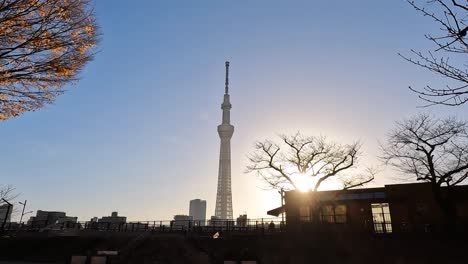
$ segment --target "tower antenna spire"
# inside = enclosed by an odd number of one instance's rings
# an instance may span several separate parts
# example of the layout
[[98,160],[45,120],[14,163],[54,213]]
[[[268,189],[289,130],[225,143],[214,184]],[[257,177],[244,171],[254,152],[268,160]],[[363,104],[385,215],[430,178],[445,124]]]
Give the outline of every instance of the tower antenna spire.
[[226,61],[225,63],[226,69],[225,90],[225,94],[228,94],[229,90],[229,61]]

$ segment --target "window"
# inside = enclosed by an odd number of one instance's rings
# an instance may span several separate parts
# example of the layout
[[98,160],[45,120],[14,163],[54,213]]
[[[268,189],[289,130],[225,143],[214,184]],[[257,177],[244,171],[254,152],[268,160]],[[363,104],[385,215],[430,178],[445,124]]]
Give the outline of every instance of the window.
[[346,205],[342,204],[338,204],[340,205],[326,205],[322,206],[320,214],[321,220],[324,223],[346,223]]
[[392,233],[392,229],[390,212],[388,203],[373,203],[375,204],[371,204],[372,213],[375,233]]
[[335,223],[346,223],[346,205],[342,205],[344,204],[335,206]]
[[301,208],[300,206],[300,221],[305,222],[310,222],[311,219],[310,214],[310,207],[306,206],[302,206]]
[[334,217],[335,217],[334,214],[333,206],[331,205],[323,205],[321,209],[321,221],[324,223],[333,223],[335,222]]

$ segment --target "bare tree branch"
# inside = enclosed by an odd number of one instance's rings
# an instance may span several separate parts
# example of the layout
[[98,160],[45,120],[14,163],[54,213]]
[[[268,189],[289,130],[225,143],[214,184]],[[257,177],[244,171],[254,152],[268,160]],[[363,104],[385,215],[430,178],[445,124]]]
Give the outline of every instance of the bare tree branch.
[[444,186],[450,187],[462,183],[467,178],[468,168],[468,139],[467,135],[468,127],[468,123],[454,118],[438,119],[426,114],[421,114],[403,121],[396,123],[396,128],[389,133],[387,139],[387,143],[381,146],[383,154],[381,158],[388,164],[396,168],[411,177],[415,176],[416,180],[428,181],[439,187]]
[[[254,152],[248,156],[250,163],[247,167],[247,172],[256,172],[271,189],[281,190],[294,190],[303,189],[304,186],[298,185],[297,180],[306,180],[309,184],[308,188],[316,192],[324,182],[330,179],[339,179],[344,188],[350,188],[360,186],[373,180],[373,175],[370,177],[364,177],[361,175],[354,177],[352,170],[356,164],[361,145],[358,141],[350,145],[342,145],[329,141],[324,137],[306,137],[297,132],[296,134],[291,136],[284,135],[280,135],[281,145],[268,140],[256,143]],[[342,173],[347,172],[346,176]]]
[[438,105],[456,106],[468,103],[468,72],[465,61],[468,53],[468,43],[466,38],[468,29],[467,16],[468,18],[468,4],[461,4],[457,1],[453,0],[432,0],[426,1],[428,6],[433,7],[434,11],[426,8],[412,0],[407,0],[410,5],[416,10],[425,16],[430,18],[440,26],[441,36],[426,35],[427,39],[434,43],[436,47],[435,52],[440,52],[457,54],[463,62],[459,65],[449,60],[448,56],[441,56],[437,57],[430,51],[426,54],[412,50],[413,57],[398,54],[404,59],[413,64],[428,70],[438,75],[448,79],[455,84],[440,88],[435,88],[429,85],[421,89],[417,89],[410,86],[409,89],[417,94],[419,98],[428,103],[424,106]]
[[12,186],[11,185],[1,186],[0,184],[0,205],[4,203],[2,199],[4,199],[12,203],[19,195],[20,194],[16,193],[16,189]]

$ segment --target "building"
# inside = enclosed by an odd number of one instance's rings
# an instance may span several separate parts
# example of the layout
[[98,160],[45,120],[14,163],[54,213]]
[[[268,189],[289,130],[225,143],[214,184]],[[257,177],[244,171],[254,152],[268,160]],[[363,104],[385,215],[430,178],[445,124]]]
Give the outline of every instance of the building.
[[[368,188],[348,190],[309,192],[290,191],[284,193],[284,206],[268,211],[269,215],[277,216],[282,213],[286,213],[286,225],[291,228],[307,225],[320,225],[323,231],[325,226],[343,231],[351,231],[381,233],[426,232],[435,232],[443,230],[444,220],[443,213],[434,199],[430,183],[416,183],[412,184],[402,184],[388,185],[378,188]],[[457,226],[467,229],[468,225],[468,186],[455,186],[450,193],[455,204],[457,219]]]
[[111,216],[103,216],[102,218],[98,219],[98,222],[103,223],[111,223],[115,224],[124,223],[126,222],[126,217],[124,216],[118,216],[118,212],[113,212],[112,211]]
[[193,218],[191,216],[185,215],[175,215],[173,221],[171,221],[171,227],[176,228],[186,228],[184,229],[191,227],[193,222]]
[[242,214],[244,215],[240,215],[236,220],[236,225],[239,227],[246,227],[248,225],[248,221],[247,214]]
[[112,212],[110,216],[104,216],[100,218],[94,217],[89,221],[87,223],[88,226],[94,229],[107,230],[125,230],[126,218],[125,216],[120,216],[119,217],[118,212]]
[[226,68],[225,91],[223,102],[221,106],[222,112],[222,124],[217,128],[220,139],[220,154],[219,163],[218,180],[216,201],[215,210],[215,216],[221,219],[233,219],[232,197],[231,186],[231,159],[230,142],[235,128],[230,123],[230,110],[232,106],[230,102],[229,87],[229,63],[227,60],[225,64]]
[[215,216],[211,216],[210,220],[208,220],[208,225],[212,227],[218,227],[225,230],[233,228],[235,225],[235,221],[231,219],[232,220],[226,219],[220,219],[219,217]]
[[0,226],[5,220],[6,217],[6,222],[10,222],[11,220],[11,216],[13,209],[13,205],[10,205],[5,203],[5,204],[0,205]]
[[222,220],[220,220],[220,218],[216,216],[212,216],[211,216],[209,221],[208,219],[208,225],[211,226],[217,226],[222,225]]
[[66,217],[59,218],[57,221],[58,224],[69,223],[77,223],[77,221],[78,217],[64,216]]
[[204,226],[205,226],[206,220],[206,201],[204,200],[199,199],[195,199],[190,201],[189,210],[189,215],[193,220],[195,225]]
[[45,227],[50,225],[67,224],[72,224],[77,222],[77,217],[66,216],[66,212],[52,211],[47,211],[39,210],[36,212],[36,216],[31,216],[27,223],[27,224],[32,226],[33,227]]

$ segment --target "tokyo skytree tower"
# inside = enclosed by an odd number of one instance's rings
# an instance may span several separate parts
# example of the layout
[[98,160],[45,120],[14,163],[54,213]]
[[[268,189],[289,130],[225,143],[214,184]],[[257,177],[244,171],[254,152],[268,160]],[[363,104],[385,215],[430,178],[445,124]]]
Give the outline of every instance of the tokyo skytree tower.
[[227,60],[225,63],[226,68],[225,91],[223,102],[221,106],[222,112],[222,123],[217,128],[221,143],[220,148],[219,168],[218,177],[217,194],[216,201],[215,216],[221,219],[233,219],[233,217],[231,183],[231,158],[230,141],[234,131],[234,127],[230,123],[230,111],[231,107],[229,92],[229,63]]

